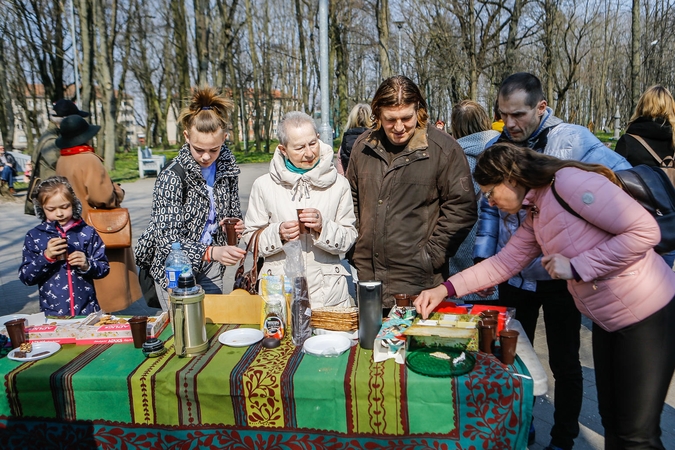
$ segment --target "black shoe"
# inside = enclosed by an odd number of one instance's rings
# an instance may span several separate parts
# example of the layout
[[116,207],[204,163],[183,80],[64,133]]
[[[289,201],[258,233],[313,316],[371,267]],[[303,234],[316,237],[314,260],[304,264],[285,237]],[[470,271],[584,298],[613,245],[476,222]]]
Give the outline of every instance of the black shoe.
[[528,435],[528,445],[533,445],[535,442],[536,433],[535,430],[533,423],[532,422]]
[[562,448],[552,445],[550,445],[548,446],[543,450],[563,450]]

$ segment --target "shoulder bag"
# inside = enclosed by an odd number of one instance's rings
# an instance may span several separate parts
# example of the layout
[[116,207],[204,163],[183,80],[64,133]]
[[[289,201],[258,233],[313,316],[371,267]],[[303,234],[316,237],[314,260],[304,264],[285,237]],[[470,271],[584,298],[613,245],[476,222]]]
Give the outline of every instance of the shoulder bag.
[[[662,255],[675,250],[675,188],[663,171],[658,168],[645,165],[639,165],[629,169],[616,171],[614,172],[619,180],[624,191],[628,194],[654,217],[660,229],[661,235],[661,241],[653,248],[656,252]],[[567,211],[578,218],[582,218],[565,200],[560,197],[555,188],[555,178],[551,184],[552,192],[559,204]]]
[[115,208],[113,209],[91,209],[88,214],[86,222],[96,230],[108,249],[115,249],[131,247],[131,224],[128,208]]
[[262,227],[254,232],[246,248],[247,254],[252,251],[253,257],[253,263],[251,269],[246,272],[244,266],[246,257],[242,259],[236,272],[233,289],[243,289],[254,295],[257,295],[257,289],[259,258],[258,246],[260,233],[266,228]]
[[672,156],[668,156],[662,159],[655,152],[642,137],[632,134],[627,134],[637,140],[651,155],[658,163],[660,165],[658,167],[667,175],[673,185],[675,185],[675,154]]

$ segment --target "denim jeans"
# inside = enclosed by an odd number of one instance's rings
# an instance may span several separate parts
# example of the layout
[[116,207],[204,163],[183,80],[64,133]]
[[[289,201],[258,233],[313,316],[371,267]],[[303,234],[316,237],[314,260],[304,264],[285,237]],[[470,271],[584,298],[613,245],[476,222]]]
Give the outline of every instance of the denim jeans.
[[546,336],[549,353],[549,364],[555,380],[554,393],[554,424],[551,430],[551,444],[566,450],[571,449],[579,432],[578,418],[580,413],[583,395],[583,376],[579,357],[581,316],[568,289],[564,280],[537,281],[537,292],[520,289],[505,283],[499,285],[499,305],[516,307],[516,318],[522,325],[530,341],[534,344],[534,338],[540,307],[543,308]]
[[675,298],[665,307],[643,320],[634,324],[613,332],[609,332],[596,325],[593,326],[593,354],[599,410],[605,432],[605,450],[630,449],[664,449],[661,439],[660,419],[669,385],[675,369]]
[[15,179],[14,175],[13,170],[10,166],[6,165],[2,168],[2,170],[0,174],[0,179],[7,182],[9,187],[12,188],[14,187],[14,183]]

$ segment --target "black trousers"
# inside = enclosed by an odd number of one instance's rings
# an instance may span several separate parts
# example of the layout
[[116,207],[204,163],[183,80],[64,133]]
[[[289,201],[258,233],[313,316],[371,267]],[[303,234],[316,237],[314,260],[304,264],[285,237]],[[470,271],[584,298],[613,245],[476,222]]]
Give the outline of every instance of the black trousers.
[[581,316],[563,280],[537,282],[537,291],[533,292],[514,287],[506,283],[500,284],[498,305],[516,307],[516,319],[520,321],[528,337],[533,344],[540,306],[543,310],[549,356],[549,365],[555,379],[554,394],[554,424],[551,430],[551,444],[566,450],[571,449],[579,432],[578,420],[581,408],[583,395],[583,376],[579,357]]
[[605,433],[605,450],[628,449],[664,449],[661,439],[660,419],[668,389],[675,369],[675,298],[668,305],[642,321],[617,331],[609,332],[594,324],[593,329],[593,352],[599,410]]

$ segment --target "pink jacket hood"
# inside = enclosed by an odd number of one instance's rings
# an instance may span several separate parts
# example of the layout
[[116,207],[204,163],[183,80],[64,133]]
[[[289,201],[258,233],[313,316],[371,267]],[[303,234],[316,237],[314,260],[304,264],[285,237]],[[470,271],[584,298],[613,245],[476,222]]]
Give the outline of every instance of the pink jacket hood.
[[675,294],[675,273],[653,249],[660,239],[660,230],[654,218],[625,192],[602,175],[573,168],[564,168],[556,173],[555,184],[558,194],[586,220],[578,218],[563,209],[554,196],[550,186],[529,190],[522,205],[531,210],[525,221],[503,249],[496,255],[450,278],[459,296],[493,286],[516,274],[541,252],[545,255],[560,254],[569,258],[582,281],[568,280],[568,288],[579,310],[605,330],[614,331],[643,320],[669,303]]

